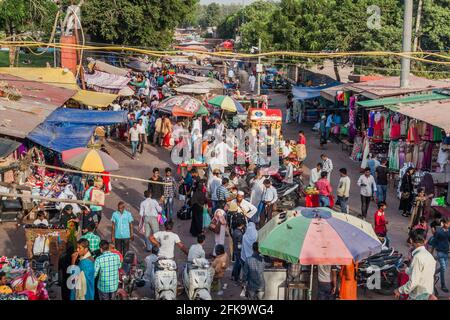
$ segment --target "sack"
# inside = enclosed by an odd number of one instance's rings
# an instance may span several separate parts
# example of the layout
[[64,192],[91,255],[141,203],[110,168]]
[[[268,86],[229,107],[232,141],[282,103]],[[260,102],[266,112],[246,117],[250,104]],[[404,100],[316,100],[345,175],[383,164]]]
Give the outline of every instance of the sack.
[[408,192],[402,192],[401,195],[401,199],[405,200],[410,198],[410,193]]
[[138,228],[138,232],[143,235],[145,235],[145,228],[144,217],[141,217]]
[[219,222],[217,222],[214,218],[209,225],[208,228],[208,229],[212,231],[213,233],[218,234],[220,233],[220,227],[221,227]]
[[103,191],[96,189],[92,189],[91,196],[91,201],[94,202],[98,203],[99,206],[104,206],[105,200],[105,195]]
[[47,236],[41,235],[39,235],[35,238],[32,250],[34,256],[38,256],[42,254],[49,254],[49,240]]

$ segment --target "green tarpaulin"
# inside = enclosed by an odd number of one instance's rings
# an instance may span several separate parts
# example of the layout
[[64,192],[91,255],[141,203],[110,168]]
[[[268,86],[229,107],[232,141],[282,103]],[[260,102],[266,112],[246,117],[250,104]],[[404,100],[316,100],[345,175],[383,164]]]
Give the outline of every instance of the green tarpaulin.
[[437,93],[431,93],[433,94],[428,94],[414,95],[406,97],[400,98],[388,98],[372,100],[362,101],[356,102],[359,106],[368,108],[375,107],[400,104],[414,103],[428,101],[449,99],[450,96]]

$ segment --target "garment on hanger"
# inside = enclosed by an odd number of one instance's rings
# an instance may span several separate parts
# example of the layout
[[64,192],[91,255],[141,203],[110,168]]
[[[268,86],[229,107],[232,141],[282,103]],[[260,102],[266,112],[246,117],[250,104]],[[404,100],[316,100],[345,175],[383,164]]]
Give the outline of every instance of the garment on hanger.
[[370,142],[368,137],[367,136],[364,140],[363,145],[363,152],[362,157],[361,168],[365,169],[367,166],[368,156],[370,152]]
[[406,150],[406,143],[403,141],[399,141],[398,144],[398,154],[397,169],[403,166],[404,162],[405,162]]
[[398,170],[399,166],[399,157],[398,159],[399,151],[399,142],[397,141],[391,141],[389,145],[388,155],[389,163],[389,168],[392,170]]
[[374,127],[373,142],[383,142],[383,135],[384,123],[384,119],[383,115],[379,112],[376,112],[374,116]]
[[423,169],[427,169],[424,165],[425,151],[427,143],[428,142],[422,141],[418,146],[419,149],[418,160],[416,164],[416,168],[419,170]]
[[384,119],[383,130],[383,140],[386,141],[390,141],[390,117],[388,114],[384,113],[383,115]]
[[434,127],[433,130],[433,141],[440,141],[438,142],[442,141],[443,137],[442,134],[442,130],[440,128],[436,127]]
[[407,136],[407,141],[411,143],[416,143],[416,144],[420,142],[419,134],[418,133],[418,129],[416,126],[416,121],[412,119],[412,120],[409,121],[409,126]]
[[413,150],[414,146],[410,142],[406,142],[405,147],[405,162],[412,162],[413,154]]
[[390,139],[397,140],[400,138],[401,134],[401,130],[400,119],[398,114],[397,114],[390,117],[391,121],[391,128],[390,135]]
[[405,136],[407,135],[408,125],[408,120],[405,116],[401,115],[403,116],[399,116],[400,120],[400,134],[401,136]]
[[418,162],[419,164],[419,144],[414,144],[416,145],[412,145],[412,151],[413,149],[412,156],[412,161],[415,165],[417,167]]

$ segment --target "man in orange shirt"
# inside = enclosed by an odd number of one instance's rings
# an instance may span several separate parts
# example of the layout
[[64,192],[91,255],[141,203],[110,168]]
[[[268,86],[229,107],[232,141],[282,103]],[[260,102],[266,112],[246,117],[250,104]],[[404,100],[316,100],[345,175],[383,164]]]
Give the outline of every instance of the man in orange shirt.
[[329,207],[330,205],[330,201],[329,197],[332,193],[332,188],[328,179],[328,173],[326,172],[321,172],[321,179],[318,180],[315,184],[315,185],[319,192],[319,206],[322,207]]

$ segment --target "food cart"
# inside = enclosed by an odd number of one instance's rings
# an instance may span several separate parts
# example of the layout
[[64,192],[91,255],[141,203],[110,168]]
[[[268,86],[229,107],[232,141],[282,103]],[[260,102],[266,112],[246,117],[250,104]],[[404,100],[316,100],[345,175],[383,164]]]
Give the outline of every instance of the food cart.
[[281,130],[282,122],[282,111],[279,109],[270,109],[250,108],[248,111],[248,126],[252,129],[259,129],[264,126],[270,128],[272,132],[276,132],[278,136]]

